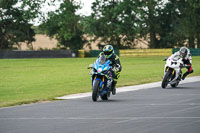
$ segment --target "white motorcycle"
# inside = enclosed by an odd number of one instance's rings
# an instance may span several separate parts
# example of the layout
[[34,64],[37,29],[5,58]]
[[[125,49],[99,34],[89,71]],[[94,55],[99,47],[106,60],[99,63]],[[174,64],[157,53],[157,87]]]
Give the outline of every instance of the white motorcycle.
[[166,88],[169,83],[171,86],[172,87],[177,87],[179,83],[181,80],[182,73],[181,68],[186,67],[187,66],[183,66],[183,62],[181,57],[179,56],[174,56],[176,57],[170,56],[170,57],[166,59],[165,58],[166,62],[164,70],[164,74],[162,82],[162,88]]

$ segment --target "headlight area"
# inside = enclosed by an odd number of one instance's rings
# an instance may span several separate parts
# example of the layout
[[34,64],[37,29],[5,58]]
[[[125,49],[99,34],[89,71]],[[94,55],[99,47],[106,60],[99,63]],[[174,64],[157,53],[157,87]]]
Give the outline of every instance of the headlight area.
[[102,72],[102,68],[98,68],[97,72],[100,73]]

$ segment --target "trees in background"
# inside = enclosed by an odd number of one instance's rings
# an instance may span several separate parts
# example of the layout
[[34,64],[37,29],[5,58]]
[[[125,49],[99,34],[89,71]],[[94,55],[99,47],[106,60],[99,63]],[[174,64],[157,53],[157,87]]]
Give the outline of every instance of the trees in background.
[[178,17],[178,20],[179,24],[177,28],[177,36],[179,36],[184,39],[184,38],[188,40],[188,46],[192,48],[196,47],[195,46],[195,41],[200,49],[200,16],[199,17],[200,12],[200,1],[196,0],[191,0],[181,1],[175,2],[171,0],[172,3],[177,5],[177,8],[180,13],[180,17]]
[[[155,32],[157,36],[155,40],[156,40],[154,47],[150,41],[150,47],[155,48],[171,48],[175,46],[181,46],[186,45],[191,48],[195,48],[195,44],[196,42],[198,48],[200,48],[199,38],[200,32],[199,28],[200,24],[200,15],[199,17],[200,9],[200,1],[194,0],[168,0],[168,2],[164,4],[162,3],[163,1],[162,0],[150,0],[147,2],[151,3],[151,1],[152,1],[152,5],[156,5],[152,8],[153,16],[154,20],[153,27],[157,27],[152,30]],[[151,21],[151,17],[150,17],[146,20]],[[151,35],[151,31],[150,29],[146,32],[149,32]],[[160,8],[156,8],[156,6],[158,7]],[[150,9],[149,12],[150,14]]]
[[50,12],[48,15],[48,17],[40,27],[45,31],[47,35],[51,37],[55,37],[58,41],[60,46],[74,50],[77,50],[82,48],[85,42],[84,38],[83,37],[83,33],[82,28],[80,23],[81,17],[78,15],[76,15],[76,11],[80,8],[80,6],[72,0],[64,0],[61,4],[59,9],[58,9],[54,12]]
[[14,44],[19,45],[19,42],[25,42],[28,44],[30,44],[33,40],[34,42],[34,37],[35,33],[33,29],[31,28],[32,24],[28,23],[32,20],[37,17],[39,12],[40,4],[44,2],[43,0],[0,0],[0,49],[7,49],[12,48],[12,47]]
[[111,44],[116,48],[130,48],[133,44],[133,42],[137,35],[139,28],[138,30],[137,22],[139,22],[139,18],[137,16],[137,3],[138,1],[136,0],[133,2],[129,0],[119,1],[121,0],[97,0],[93,3],[92,8],[93,12],[90,16],[86,18],[87,20],[84,24],[85,29],[84,30],[88,35],[94,36],[94,41],[98,39],[98,46],[101,47],[106,44]]
[[146,38],[150,37],[150,48],[154,48],[158,47],[158,41],[157,36],[159,24],[158,16],[162,2],[153,0],[133,0],[135,1],[129,0],[96,0],[93,4],[92,8],[93,12],[91,16],[86,19],[90,21],[88,21],[86,33],[95,36],[94,40],[101,40],[98,45],[100,46],[104,45],[108,43],[113,45],[117,48],[132,48],[135,44],[133,43],[135,39]]
[[162,8],[164,8],[163,5],[164,7],[163,1],[159,0],[140,0],[139,2],[140,4],[138,5],[140,10],[139,9],[140,25],[140,32],[138,32],[139,35],[147,39],[148,37],[149,39],[149,47],[152,48],[159,48],[158,33],[160,29],[159,30],[160,21],[158,17],[159,17],[159,13],[160,13]]
[[[89,16],[81,16],[76,13],[77,10],[81,8],[80,3],[76,3],[75,0],[62,0],[62,2],[59,9],[53,12],[49,12],[47,17],[40,26],[38,30],[36,26],[37,31],[43,32],[51,37],[56,37],[60,46],[75,50],[83,48],[86,41],[83,36],[84,35],[90,36],[93,41],[97,41],[99,48],[106,44],[112,44],[116,48],[132,48],[135,44],[133,43],[135,39],[142,38],[149,39],[149,48],[171,48],[175,46],[181,46],[185,44],[189,47],[194,48],[196,43],[198,48],[200,48],[200,1],[196,0],[168,0],[167,2],[163,0],[95,0],[92,5],[92,14]],[[27,42],[29,45],[34,39],[35,32],[30,21],[38,17],[42,3],[46,0],[0,0],[0,49],[5,49],[10,48],[15,44],[19,44],[19,42]],[[57,0],[51,0],[51,2],[55,2]]]
[[196,42],[198,47],[200,46],[200,39],[199,35],[200,20],[199,16],[200,10],[200,2],[196,0],[183,0],[185,1],[177,0],[168,0],[168,2],[161,0],[123,0],[119,0],[115,1],[111,0],[96,0],[93,4],[93,12],[88,22],[87,27],[91,30],[86,30],[87,33],[95,35],[97,41],[100,37],[102,41],[101,44],[109,43],[119,48],[130,48],[133,44],[133,40],[137,38],[149,38],[149,48],[171,48],[175,46],[181,46],[185,44],[189,47],[194,48]]
[[160,38],[158,45],[159,47],[163,48],[168,47],[170,48],[176,46],[183,46],[183,44],[185,44],[189,47],[191,48],[195,48],[195,44],[196,42],[198,48],[200,48],[199,38],[200,32],[199,28],[200,24],[200,15],[199,17],[200,9],[200,2],[195,0],[187,0],[181,1],[169,0],[169,1],[161,11],[159,15],[158,14],[158,19],[160,22],[159,27],[158,34]]

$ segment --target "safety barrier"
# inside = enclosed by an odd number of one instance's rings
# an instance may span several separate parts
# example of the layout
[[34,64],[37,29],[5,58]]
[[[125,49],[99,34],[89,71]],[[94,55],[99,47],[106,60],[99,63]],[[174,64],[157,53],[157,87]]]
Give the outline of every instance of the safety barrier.
[[127,49],[123,50],[120,50],[119,54],[121,55],[119,56],[168,56],[172,54],[172,49]]
[[83,50],[78,50],[78,54],[80,58],[84,58],[85,56],[85,51]]
[[77,51],[65,50],[57,50],[53,51],[49,50],[41,51],[24,51],[12,50],[14,51],[10,50],[0,50],[0,59],[4,59],[21,58],[69,58],[76,57],[78,56],[78,52]]
[[[120,57],[125,56],[169,56],[174,53],[178,51],[180,49],[178,48],[169,48],[167,49],[129,49],[115,50],[115,52],[116,54],[122,56]],[[84,50],[79,50],[79,57],[97,57],[102,50],[93,50],[89,52],[85,52]],[[197,49],[192,48],[194,49],[190,49],[192,56],[200,56],[200,48],[195,48]]]
[[[192,56],[200,56],[200,48],[190,48],[190,52]],[[180,50],[178,49],[180,48],[173,48],[172,53],[174,53]]]
[[[86,52],[83,50],[79,50],[78,53],[79,51],[79,56],[80,58],[89,57],[98,57],[98,55],[101,54],[99,53],[103,51],[101,50],[92,50],[88,52]],[[115,54],[119,55],[119,50],[115,50]]]

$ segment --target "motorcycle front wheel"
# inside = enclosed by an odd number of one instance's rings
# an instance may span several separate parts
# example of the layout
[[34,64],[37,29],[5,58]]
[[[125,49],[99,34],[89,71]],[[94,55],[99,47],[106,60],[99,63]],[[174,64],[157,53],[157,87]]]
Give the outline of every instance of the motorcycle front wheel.
[[166,72],[166,73],[162,81],[162,86],[161,84],[162,88],[166,88],[168,84],[171,77],[171,71],[170,71]]
[[97,81],[93,81],[95,82],[93,86],[92,96],[92,100],[95,101],[97,101],[99,96],[99,92],[100,82],[99,80],[95,80]]

